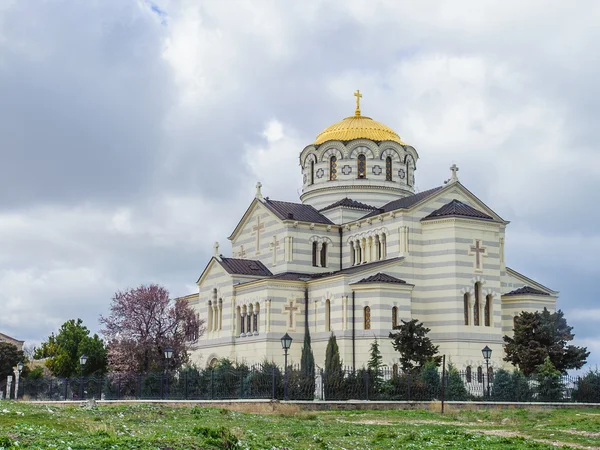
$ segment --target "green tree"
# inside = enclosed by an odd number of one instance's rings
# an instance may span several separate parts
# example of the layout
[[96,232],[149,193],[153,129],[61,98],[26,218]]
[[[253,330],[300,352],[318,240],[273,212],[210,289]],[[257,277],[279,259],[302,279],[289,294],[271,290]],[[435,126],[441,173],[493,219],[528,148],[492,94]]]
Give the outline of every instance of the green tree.
[[8,376],[13,374],[13,368],[20,362],[25,362],[25,357],[23,351],[19,350],[15,345],[5,342],[0,342],[0,380],[4,380]]
[[96,334],[90,337],[90,332],[81,319],[75,320],[71,319],[63,324],[56,335],[52,334],[34,353],[36,359],[47,358],[46,365],[52,374],[59,377],[72,377],[80,374],[80,367],[79,359],[82,354],[88,355],[87,363],[81,368],[84,376],[107,373],[107,352],[103,342]]
[[375,339],[371,345],[370,350],[370,358],[367,364],[367,368],[369,373],[370,381],[374,388],[377,389],[380,387],[383,380],[382,368],[384,364],[377,339]]
[[447,379],[445,389],[445,399],[453,401],[465,401],[468,397],[468,393],[466,389],[461,375],[455,366],[451,362],[448,367],[447,375]]
[[418,389],[422,392],[416,391],[414,394],[414,398],[422,400],[429,400],[440,397],[441,379],[438,369],[438,362],[431,360],[424,364],[420,371],[419,376],[422,384]]
[[513,381],[511,373],[503,369],[498,369],[494,374],[493,384],[491,392],[491,399],[494,401],[513,401],[514,393]]
[[336,336],[332,333],[330,336],[326,349],[326,354],[324,370],[328,375],[339,376],[343,376],[343,372],[342,363],[339,352],[339,348],[337,343]]
[[572,394],[573,400],[580,402],[589,402],[600,403],[600,371],[596,370],[591,370],[582,378],[580,378]]
[[573,327],[569,327],[561,309],[554,313],[550,313],[546,308],[540,312],[522,312],[517,318],[513,336],[504,336],[506,357],[505,355],[504,360],[516,366],[526,375],[530,375],[536,373],[537,368],[542,366],[548,356],[555,369],[564,374],[569,369],[579,369],[585,364],[589,353],[585,347],[579,347],[566,344],[574,339]]
[[326,349],[325,365],[324,370],[324,387],[325,399],[330,400],[338,398],[344,381],[344,374],[336,337],[333,333],[330,336]]
[[538,382],[538,394],[537,401],[558,401],[562,400],[563,394],[563,387],[561,381],[561,372],[555,368],[549,356],[548,356],[541,365],[536,368],[536,378]]
[[[298,393],[296,398],[301,399],[313,399],[315,391],[315,364],[314,357],[311,345],[311,339],[308,324],[305,324],[304,344],[302,348],[300,372],[297,376]],[[293,378],[293,371],[290,375],[290,382]]]
[[441,362],[441,356],[436,356],[438,352],[438,347],[433,345],[431,341],[427,336],[430,329],[426,327],[416,319],[408,321],[401,320],[402,324],[396,327],[397,332],[391,332],[389,336],[392,341],[393,348],[401,354],[399,360],[403,371],[407,372],[415,370],[419,370],[429,361],[433,361],[437,367]]

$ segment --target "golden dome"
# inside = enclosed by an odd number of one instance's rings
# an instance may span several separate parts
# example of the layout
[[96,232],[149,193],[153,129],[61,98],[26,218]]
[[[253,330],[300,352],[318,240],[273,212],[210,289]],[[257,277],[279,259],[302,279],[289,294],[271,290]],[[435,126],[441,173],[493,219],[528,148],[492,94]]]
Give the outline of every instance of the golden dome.
[[346,118],[330,126],[321,132],[316,138],[313,145],[318,145],[331,140],[348,141],[358,139],[367,139],[375,141],[393,141],[403,145],[407,145],[400,139],[399,135],[387,126],[368,117],[359,115],[355,115]]

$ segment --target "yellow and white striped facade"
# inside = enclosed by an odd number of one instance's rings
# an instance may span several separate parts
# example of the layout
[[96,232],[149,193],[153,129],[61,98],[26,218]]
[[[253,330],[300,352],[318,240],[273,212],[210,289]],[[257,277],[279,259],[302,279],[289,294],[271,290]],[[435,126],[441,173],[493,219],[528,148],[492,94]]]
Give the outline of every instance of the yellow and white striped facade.
[[[556,309],[557,293],[506,267],[504,256],[505,230],[508,224],[460,183],[455,174],[444,186],[423,197],[414,197],[414,173],[418,156],[414,148],[394,142],[377,142],[361,138],[350,142],[332,141],[306,147],[301,153],[300,162],[305,183],[301,201],[319,210],[346,197],[373,207],[372,212],[349,209],[323,212],[332,223],[314,223],[277,215],[259,192],[231,236],[231,259],[260,261],[273,275],[231,273],[218,253],[212,258],[198,281],[199,292],[187,297],[207,324],[206,331],[193,351],[192,360],[200,364],[210,364],[216,357],[252,363],[268,360],[284,365],[280,339],[287,331],[294,339],[289,355],[291,363],[299,363],[306,321],[309,327],[316,364],[323,367],[327,340],[332,332],[336,335],[344,365],[365,366],[369,358],[369,347],[375,337],[379,340],[384,362],[391,367],[399,361],[388,336],[392,328],[392,308],[397,320],[417,318],[431,329],[429,336],[447,358],[459,368],[482,365],[481,349],[487,345],[493,350],[491,366],[503,367],[503,336],[512,332],[513,317],[524,310]],[[491,220],[455,215],[424,219],[455,199],[489,216]],[[379,272],[401,280],[406,283],[358,282]],[[503,295],[523,286],[534,287],[540,294]],[[385,207],[392,201],[410,197],[418,200],[396,209]],[[357,179],[358,155],[364,155],[365,178]],[[484,322],[486,297],[490,299],[488,326]],[[338,173],[331,177],[331,158],[334,154]],[[479,311],[475,312],[476,285],[479,290]],[[365,310],[368,306],[370,327],[365,327]],[[385,170],[389,157],[392,163],[392,176]],[[481,248],[479,266],[473,248]],[[346,174],[340,172],[345,165],[354,169]],[[321,261],[322,248],[327,254]],[[325,175],[317,177],[320,168]],[[474,324],[477,314],[480,325]]]

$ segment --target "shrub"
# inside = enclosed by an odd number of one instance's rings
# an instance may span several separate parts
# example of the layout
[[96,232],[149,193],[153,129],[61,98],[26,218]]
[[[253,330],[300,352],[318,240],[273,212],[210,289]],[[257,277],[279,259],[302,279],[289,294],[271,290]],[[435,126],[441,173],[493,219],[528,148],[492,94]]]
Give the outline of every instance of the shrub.
[[494,378],[493,385],[491,391],[491,399],[494,401],[513,401],[514,393],[513,378],[511,374],[507,371],[503,369],[499,369],[494,373]]
[[239,448],[237,437],[227,428],[222,426],[217,428],[214,428],[202,426],[195,426],[192,432],[202,438],[203,448],[225,449],[229,450]]
[[445,392],[445,400],[458,401],[464,401],[468,399],[468,394],[461,376],[457,369],[453,364],[449,364],[446,383]]
[[573,400],[580,402],[589,402],[600,403],[600,371],[596,370],[594,371],[590,370],[583,378],[580,378],[572,394]]
[[432,360],[426,363],[423,367],[420,373],[420,378],[425,388],[422,392],[416,391],[415,394],[415,398],[421,400],[429,400],[440,397],[440,388],[441,384],[437,364],[436,362]]
[[546,357],[544,363],[537,368],[536,379],[538,383],[538,392],[537,401],[547,401],[549,402],[562,400],[563,396],[563,387],[561,381],[561,374],[553,365],[549,357]]

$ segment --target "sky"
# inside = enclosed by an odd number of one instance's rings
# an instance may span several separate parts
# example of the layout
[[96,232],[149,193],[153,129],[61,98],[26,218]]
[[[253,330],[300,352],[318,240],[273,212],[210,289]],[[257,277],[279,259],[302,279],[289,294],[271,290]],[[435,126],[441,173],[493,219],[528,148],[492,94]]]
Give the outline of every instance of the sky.
[[80,317],[93,332],[99,330],[98,315],[107,313],[113,293],[145,283],[166,285],[173,297],[191,293],[218,240],[224,255],[231,251],[227,237],[255,195],[255,183],[261,180],[265,197],[297,202],[302,181],[297,155],[321,130],[354,112],[356,88],[362,92],[361,112],[389,126],[419,151],[415,184],[418,191],[437,186],[450,177],[449,165],[458,164],[460,181],[509,223],[506,240],[507,265],[561,293],[558,304],[576,334],[576,344],[589,347],[591,367],[600,362],[600,304],[595,297],[595,284],[600,275],[599,150],[600,72],[600,2],[581,0],[574,9],[567,1],[513,1],[399,2],[394,0],[338,1],[111,0],[63,1],[0,0],[0,332],[36,345],[67,320]]

